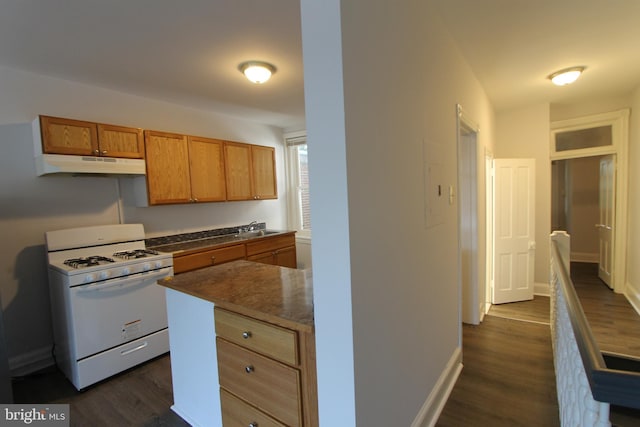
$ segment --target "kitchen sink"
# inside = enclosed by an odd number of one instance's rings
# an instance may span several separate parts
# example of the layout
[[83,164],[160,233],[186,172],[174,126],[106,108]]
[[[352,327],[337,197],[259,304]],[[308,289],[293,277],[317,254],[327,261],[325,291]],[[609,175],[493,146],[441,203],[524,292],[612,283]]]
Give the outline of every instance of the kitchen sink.
[[269,230],[253,230],[251,231],[244,231],[235,235],[236,238],[245,239],[264,236],[281,233],[279,231]]

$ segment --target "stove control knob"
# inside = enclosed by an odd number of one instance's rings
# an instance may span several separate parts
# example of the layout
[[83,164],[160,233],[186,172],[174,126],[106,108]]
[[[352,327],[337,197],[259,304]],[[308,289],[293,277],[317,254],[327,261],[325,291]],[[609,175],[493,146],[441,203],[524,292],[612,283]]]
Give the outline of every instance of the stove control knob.
[[151,267],[150,263],[144,263],[142,267],[143,271],[148,271],[152,268]]
[[101,271],[99,275],[101,280],[107,279],[110,275],[111,274],[107,271]]
[[95,281],[96,279],[94,274],[87,274],[84,279],[84,283],[90,283]]
[[161,268],[163,266],[163,262],[160,260],[156,261],[155,262],[155,267],[157,268]]
[[129,267],[125,267],[124,269],[123,267],[122,273],[123,277],[125,275],[129,275],[130,273],[130,269]]

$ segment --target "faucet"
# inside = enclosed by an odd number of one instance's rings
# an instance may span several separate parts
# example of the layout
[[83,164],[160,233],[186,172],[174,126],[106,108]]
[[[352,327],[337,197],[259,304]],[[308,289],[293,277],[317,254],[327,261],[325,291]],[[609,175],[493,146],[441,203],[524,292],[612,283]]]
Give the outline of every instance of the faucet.
[[252,221],[251,223],[246,226],[240,226],[238,229],[238,233],[240,234],[244,232],[246,232],[253,231],[256,227],[258,223],[256,222],[258,221]]

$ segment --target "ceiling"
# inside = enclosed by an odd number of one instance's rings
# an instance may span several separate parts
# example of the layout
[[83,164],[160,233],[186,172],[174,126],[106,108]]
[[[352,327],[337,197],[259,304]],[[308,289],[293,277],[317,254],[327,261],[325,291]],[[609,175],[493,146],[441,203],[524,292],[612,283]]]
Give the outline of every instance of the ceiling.
[[[599,97],[628,95],[640,82],[640,0],[435,0],[439,8],[444,21],[497,111],[540,102],[566,104]],[[555,87],[545,78],[552,72],[572,66],[587,66],[586,70],[577,82],[569,86]]]
[[[292,130],[304,128],[303,75],[299,0],[293,0],[96,0],[0,0],[0,65],[21,69],[193,107],[226,113]],[[640,83],[640,0],[431,0],[436,4],[443,19],[497,111],[538,102],[571,103],[589,98],[627,94]],[[245,80],[236,67],[245,60],[263,60],[274,64],[278,70],[266,85],[254,85]],[[570,87],[553,87],[545,77],[553,71],[575,65],[588,66],[583,77]]]

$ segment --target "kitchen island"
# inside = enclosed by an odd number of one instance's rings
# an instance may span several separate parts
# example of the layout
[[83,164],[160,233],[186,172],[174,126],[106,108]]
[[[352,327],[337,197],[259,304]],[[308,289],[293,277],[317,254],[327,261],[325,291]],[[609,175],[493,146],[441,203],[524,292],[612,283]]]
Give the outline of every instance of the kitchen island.
[[237,424],[318,426],[313,309],[313,297],[311,273],[307,271],[241,260],[180,274],[158,283],[166,288],[174,400],[173,410],[193,426],[212,426]]

